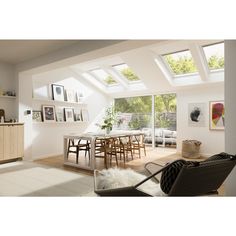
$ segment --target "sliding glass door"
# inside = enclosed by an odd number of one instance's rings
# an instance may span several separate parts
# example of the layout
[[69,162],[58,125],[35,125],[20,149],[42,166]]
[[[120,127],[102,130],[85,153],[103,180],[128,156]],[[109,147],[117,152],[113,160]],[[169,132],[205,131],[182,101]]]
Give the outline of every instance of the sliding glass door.
[[154,147],[161,146],[165,147],[168,146],[176,147],[176,94],[161,94],[163,95],[141,96],[135,97],[121,98],[115,99],[114,105],[117,116],[117,120],[116,124],[114,128],[118,130],[139,130],[145,133],[144,142]]
[[137,96],[139,97],[135,97],[123,98],[115,99],[115,110],[117,114],[117,123],[115,128],[121,130],[139,130],[145,133],[145,140],[146,144],[152,144],[152,96]]
[[175,147],[176,145],[176,135],[177,137],[176,128],[176,109],[177,111],[176,102],[176,94],[163,94],[161,95],[156,95],[154,99],[155,101],[155,109],[154,107],[155,113],[155,126],[154,130],[155,142],[155,146],[161,146],[165,147],[168,146]]

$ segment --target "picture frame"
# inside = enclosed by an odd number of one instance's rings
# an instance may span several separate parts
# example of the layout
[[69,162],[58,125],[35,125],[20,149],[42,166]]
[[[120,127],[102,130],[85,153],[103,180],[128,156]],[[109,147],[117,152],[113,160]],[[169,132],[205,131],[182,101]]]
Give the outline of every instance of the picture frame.
[[53,123],[51,122],[56,122],[55,107],[54,105],[44,105],[42,106],[43,120],[44,122]]
[[218,101],[210,101],[209,104],[209,129],[212,130],[224,130],[225,128],[225,107],[224,100],[220,100]]
[[74,114],[75,120],[74,118],[75,122],[81,122],[82,120],[81,113],[81,109],[74,109]]
[[88,122],[89,120],[89,114],[87,109],[81,109],[81,120],[85,122]]
[[72,108],[64,108],[65,120],[67,122],[74,122],[74,109]]
[[57,122],[64,122],[65,121],[64,114],[64,108],[60,107],[56,107],[56,118]]
[[191,127],[206,127],[206,111],[207,111],[206,107],[206,103],[189,103],[188,106],[188,125]]
[[58,101],[65,101],[64,90],[64,86],[56,84],[53,84],[51,85],[52,89],[52,96],[53,100]]
[[72,103],[76,102],[75,95],[75,91],[70,89],[67,89],[66,92],[67,102],[71,102]]
[[79,103],[83,102],[83,100],[84,96],[82,92],[76,91],[76,101]]
[[32,110],[32,118],[33,122],[42,122],[42,113],[39,109],[38,111],[34,110],[33,112]]

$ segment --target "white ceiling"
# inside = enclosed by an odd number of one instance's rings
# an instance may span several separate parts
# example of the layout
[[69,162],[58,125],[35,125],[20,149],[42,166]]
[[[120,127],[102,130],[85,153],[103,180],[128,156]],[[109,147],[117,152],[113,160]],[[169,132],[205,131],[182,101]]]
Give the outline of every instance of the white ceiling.
[[0,40],[0,61],[12,64],[16,64],[47,54],[65,47],[69,46],[73,44],[78,43],[79,40]]
[[[170,41],[156,42],[158,43],[120,53],[104,58],[97,58],[92,61],[78,64],[70,67],[83,78],[83,72],[87,72],[92,69],[101,68],[105,70],[114,78],[114,73],[110,73],[114,70],[111,65],[122,63],[127,63],[138,76],[140,79],[140,85],[142,82],[142,86],[137,87],[137,83],[135,83],[135,88],[132,83],[127,87],[117,85],[109,87],[104,86],[104,92],[115,97],[127,96],[127,92],[137,94],[158,92],[162,93],[175,91],[178,89],[200,85],[222,82],[224,81],[224,71],[219,70],[218,72],[210,73],[203,54],[201,46],[219,42],[219,40],[168,40]],[[198,73],[194,74],[185,75],[174,78],[162,61],[161,55],[164,54],[188,49],[190,50],[198,69]],[[91,83],[94,83],[94,77]]]
[[[81,63],[76,63],[69,66],[65,66],[63,70],[63,74],[65,78],[69,77],[73,77],[84,83],[89,84],[94,88],[112,97],[134,96],[152,94],[161,93],[176,92],[177,90],[186,89],[197,86],[212,86],[213,83],[223,83],[224,79],[224,71],[221,71],[210,73],[203,54],[201,46],[217,42],[220,40],[169,40],[165,41],[156,41],[156,43],[151,42],[145,45],[131,50],[128,46],[126,51],[117,52],[117,48],[119,48],[119,43],[109,48],[109,56],[100,56],[97,51],[90,52],[91,60],[85,60]],[[174,52],[187,49],[190,50],[198,69],[199,73],[181,76],[174,78],[162,61],[161,55],[167,53]],[[118,75],[112,65],[118,64],[123,63],[127,63],[135,73],[140,78],[140,82],[127,84],[123,83],[122,84],[123,78]],[[88,74],[90,70],[96,69],[97,68],[101,68],[104,70],[119,82],[117,86],[105,86],[94,78],[89,79],[83,74]],[[48,70],[46,78],[57,79],[54,82],[62,80],[58,74],[62,75],[62,71],[56,70],[49,72]],[[38,74],[37,80],[44,80],[46,74]],[[45,83],[50,83],[50,81],[45,81]],[[131,41],[125,43],[132,43],[132,39]],[[104,52],[105,49],[101,50]]]

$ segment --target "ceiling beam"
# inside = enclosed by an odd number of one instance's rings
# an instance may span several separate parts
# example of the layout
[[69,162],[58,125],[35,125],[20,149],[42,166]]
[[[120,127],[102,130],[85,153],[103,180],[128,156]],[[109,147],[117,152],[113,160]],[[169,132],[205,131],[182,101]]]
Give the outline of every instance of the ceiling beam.
[[207,81],[209,78],[209,71],[206,62],[204,53],[201,47],[195,43],[190,43],[189,46],[190,51],[192,55],[192,56],[197,68],[200,75],[201,80],[203,81]]
[[100,67],[104,70],[113,77],[114,77],[115,80],[121,84],[124,89],[128,89],[129,85],[127,80],[124,76],[120,75],[112,66],[105,65],[107,66],[104,65]]
[[[83,72],[78,70],[77,68],[72,67],[68,67],[70,71],[73,75],[73,76],[84,84],[84,85],[96,90],[98,90],[103,94],[107,96],[108,96],[108,94],[105,90],[105,89],[100,86],[96,86],[96,84],[97,83],[95,82],[100,83],[97,81],[94,81],[95,83],[94,83],[89,80],[88,80],[82,76]],[[90,74],[89,72],[88,74]]]
[[160,69],[156,64],[154,60],[153,55],[150,51],[151,50],[143,49],[139,49],[134,52],[130,53],[122,54],[121,57],[127,65],[131,67],[131,68],[134,72],[140,78],[142,83],[146,86],[147,89],[156,89],[158,90],[161,86],[163,90],[167,90],[171,88],[170,84],[165,77]]

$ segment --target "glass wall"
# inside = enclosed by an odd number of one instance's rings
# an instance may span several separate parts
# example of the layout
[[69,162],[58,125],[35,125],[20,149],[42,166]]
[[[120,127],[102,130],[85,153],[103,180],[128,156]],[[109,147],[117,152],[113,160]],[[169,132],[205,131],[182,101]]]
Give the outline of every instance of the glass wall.
[[145,142],[148,144],[152,144],[152,96],[139,96],[141,97],[137,97],[123,98],[115,99],[115,110],[117,114],[117,123],[115,129],[126,130],[140,130],[144,132],[145,134]]
[[[176,94],[162,94],[164,95],[149,96],[145,96],[115,99],[114,106],[115,104],[115,111],[117,115],[117,120],[114,129],[123,130],[139,130],[145,133],[145,137],[144,142],[151,145],[154,141],[155,146],[170,146],[175,147],[176,145]],[[152,109],[152,97],[154,100],[154,106]],[[154,115],[154,124],[152,121],[152,112]],[[154,136],[152,135],[154,131]]]
[[154,128],[155,135],[155,146],[170,146],[175,147],[176,145],[176,135],[177,137],[176,128],[176,94],[165,94],[161,95],[156,95],[155,98],[155,130]]

